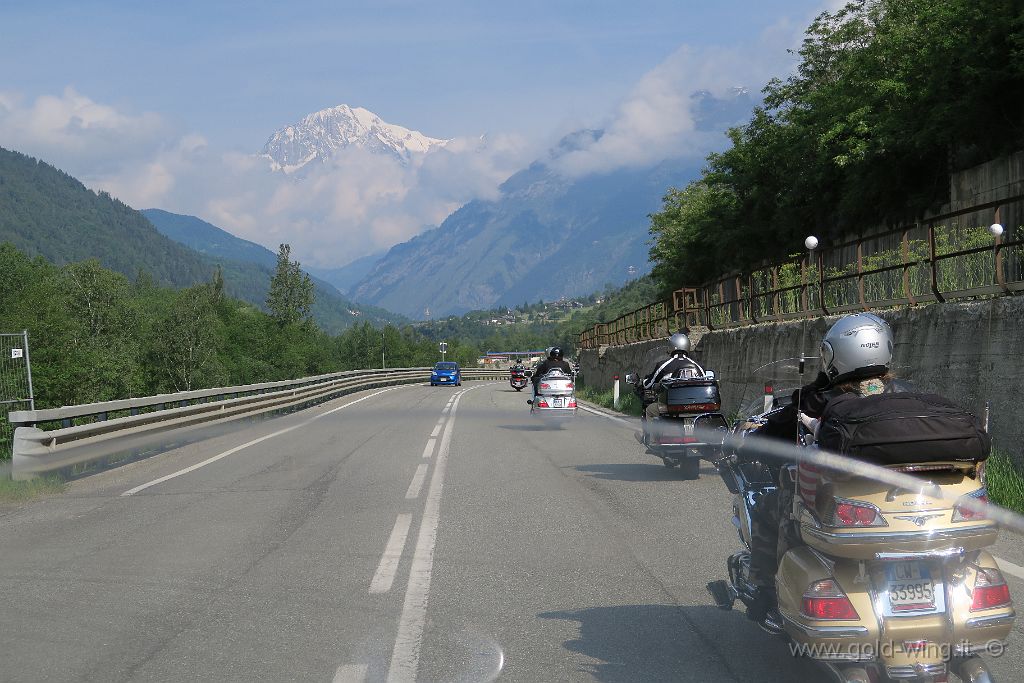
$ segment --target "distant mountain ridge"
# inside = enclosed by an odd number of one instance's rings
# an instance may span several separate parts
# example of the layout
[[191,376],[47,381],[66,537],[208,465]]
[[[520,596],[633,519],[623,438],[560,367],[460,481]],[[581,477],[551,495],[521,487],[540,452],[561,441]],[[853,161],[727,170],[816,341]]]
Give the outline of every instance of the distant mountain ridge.
[[264,146],[262,154],[271,160],[274,169],[294,174],[313,162],[328,163],[339,151],[349,148],[359,148],[393,157],[406,164],[414,157],[446,145],[450,141],[429,137],[419,132],[386,122],[367,109],[342,104],[309,114],[298,123],[286,126],[274,132]]
[[58,266],[95,257],[106,267],[133,278],[142,269],[151,275],[156,283],[164,286],[183,287],[210,279],[214,268],[201,255],[162,235],[143,215],[104,192],[94,193],[73,177],[46,163],[14,151],[0,148],[0,241],[7,241],[28,255],[39,255]]
[[[162,234],[204,255],[210,262],[222,266],[230,294],[232,283],[238,285],[245,284],[243,299],[261,306],[265,300],[277,261],[277,255],[261,245],[239,238],[224,230],[197,217],[177,214],[158,209],[148,209],[141,211]],[[313,275],[315,300],[312,311],[314,319],[328,332],[339,331],[362,319],[375,323],[405,323],[404,317],[376,307],[356,304],[347,299],[333,285]]]
[[[146,216],[103,192],[94,193],[73,177],[46,163],[0,147],[0,242],[10,242],[21,251],[59,265],[95,258],[104,266],[133,278],[146,271],[158,285],[179,288],[210,281],[216,268],[222,266],[227,294],[260,307],[264,305],[272,272],[260,250],[269,254],[272,264],[276,264],[276,256],[258,245],[244,241],[195,218],[165,214],[170,218],[201,223],[196,234],[204,234],[208,244],[216,243],[229,251],[221,253],[201,253],[162,234]],[[373,322],[402,321],[401,317],[370,306],[359,306],[342,297],[332,286],[319,281],[312,316],[326,331],[337,332],[365,319]],[[253,258],[257,261],[235,260],[226,253],[243,258]]]
[[140,211],[157,229],[163,235],[198,252],[207,256],[257,264],[272,268],[276,266],[276,254],[259,244],[240,238],[197,217],[172,213],[161,209],[151,208]]
[[[428,307],[434,317],[508,305],[586,295],[608,285],[620,285],[649,271],[649,215],[660,208],[662,198],[670,186],[682,186],[699,174],[704,154],[664,161],[639,168],[626,168],[570,179],[556,170],[559,157],[596,144],[605,134],[599,130],[580,130],[566,136],[544,157],[508,179],[501,187],[498,200],[473,200],[452,213],[438,226],[392,248],[361,281],[346,292],[355,300],[381,306],[414,318],[422,318]],[[746,89],[736,88],[722,97],[702,90],[691,95],[698,134],[716,134],[747,119],[755,101]]]
[[377,253],[359,258],[344,266],[336,268],[308,268],[310,273],[328,282],[343,294],[347,296],[351,288],[370,274],[383,257],[385,253]]

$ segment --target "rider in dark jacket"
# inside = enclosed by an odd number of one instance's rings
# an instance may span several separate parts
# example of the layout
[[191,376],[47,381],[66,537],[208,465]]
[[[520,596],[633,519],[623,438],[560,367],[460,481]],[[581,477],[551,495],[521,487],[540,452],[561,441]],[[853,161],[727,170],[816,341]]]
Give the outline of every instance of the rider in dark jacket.
[[547,359],[538,366],[534,372],[532,379],[534,386],[534,393],[536,394],[541,377],[552,369],[558,369],[571,376],[572,372],[572,368],[570,364],[563,359],[563,352],[561,348],[557,347],[552,347],[549,352]]
[[[796,443],[798,420],[813,434],[828,402],[846,392],[864,396],[913,390],[909,383],[893,378],[889,373],[892,356],[893,336],[888,324],[873,314],[862,313],[844,316],[829,329],[821,343],[821,358],[823,369],[813,382],[794,392],[792,403],[769,418],[767,423],[755,434]],[[786,511],[792,508],[794,491],[791,486],[781,486],[760,497],[751,520],[750,569],[749,578],[757,589],[756,602],[748,609],[748,617],[763,624],[768,619],[781,627],[781,619],[776,612],[775,576],[779,559],[789,547],[799,542],[797,533],[790,527]],[[785,463],[773,458],[756,457],[769,467],[776,481],[782,483],[780,472]]]
[[[654,389],[661,380],[669,377],[674,378],[699,378],[705,376],[705,369],[688,355],[691,348],[689,337],[683,333],[675,333],[669,339],[670,346],[668,359],[660,363],[649,373],[645,376],[640,385],[636,387],[637,393],[643,398],[645,389]],[[650,418],[657,417],[656,404],[643,400],[643,408]]]

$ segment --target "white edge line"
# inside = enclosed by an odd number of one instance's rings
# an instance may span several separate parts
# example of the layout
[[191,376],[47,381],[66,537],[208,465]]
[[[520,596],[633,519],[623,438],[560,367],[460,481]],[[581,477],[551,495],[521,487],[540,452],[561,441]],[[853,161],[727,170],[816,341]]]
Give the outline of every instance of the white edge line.
[[1024,567],[1020,566],[1002,558],[994,557],[1000,569],[1003,573],[1008,573],[1017,578],[1024,580]]
[[625,426],[635,429],[637,427],[624,419],[599,411],[578,403],[578,407],[583,410],[593,414],[615,422],[617,422]]
[[451,416],[446,425],[440,444],[429,486],[414,553],[394,647],[387,676],[389,682],[412,682],[417,678],[420,651],[425,624],[437,530],[440,519],[440,504],[444,477],[456,413],[461,396],[473,388],[457,393],[452,406]]
[[398,515],[376,570],[370,584],[369,593],[374,594],[386,593],[391,589],[405,546],[412,519],[412,514],[404,513]]
[[436,442],[436,439],[430,437],[427,442],[422,455],[423,458],[429,458],[432,456]]
[[323,416],[329,415],[342,409],[394,389],[398,387],[391,387],[360,398],[320,414],[315,415],[303,422],[271,433],[232,448],[201,462],[135,487],[120,494],[121,497],[127,497],[151,487],[191,472],[249,447],[307,425]]
[[438,435],[443,425],[443,420],[435,426],[430,435],[430,438],[436,438]]
[[338,667],[332,680],[332,683],[363,683],[366,679],[368,668],[368,664],[350,664],[342,665]]
[[428,467],[428,463],[421,463],[417,468],[409,487],[405,495],[405,499],[410,500],[418,497],[422,488],[426,475]]

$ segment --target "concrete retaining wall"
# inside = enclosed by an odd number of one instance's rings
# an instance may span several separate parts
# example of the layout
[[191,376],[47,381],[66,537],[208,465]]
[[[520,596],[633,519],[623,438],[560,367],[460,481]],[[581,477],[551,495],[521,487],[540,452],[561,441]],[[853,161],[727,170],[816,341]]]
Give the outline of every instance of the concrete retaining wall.
[[[1024,297],[1004,297],[982,301],[928,305],[877,312],[891,324],[897,340],[894,362],[895,372],[923,389],[942,394],[981,415],[988,400],[991,405],[990,427],[996,444],[1024,463]],[[760,324],[736,329],[712,331],[703,335],[695,346],[694,357],[706,367],[715,371],[721,382],[725,412],[737,411],[741,403],[763,392],[761,381],[750,381],[751,370],[778,359],[801,356],[816,357],[819,341],[835,318],[820,318],[804,321]],[[586,386],[610,387],[612,375],[635,369],[650,371],[640,365],[651,349],[665,346],[663,342],[645,342],[619,347],[609,347],[581,352],[582,381]]]

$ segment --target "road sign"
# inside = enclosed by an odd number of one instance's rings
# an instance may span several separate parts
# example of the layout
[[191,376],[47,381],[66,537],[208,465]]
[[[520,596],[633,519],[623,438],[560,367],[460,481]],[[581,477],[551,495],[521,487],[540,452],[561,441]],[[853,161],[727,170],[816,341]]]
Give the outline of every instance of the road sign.
[[18,359],[23,357],[24,353],[23,349],[19,348],[11,348],[11,359]]

